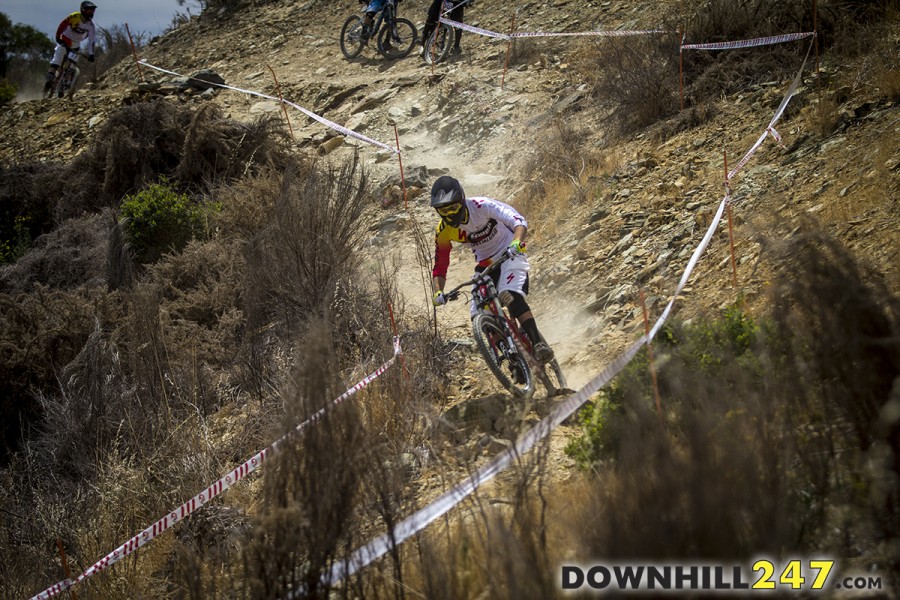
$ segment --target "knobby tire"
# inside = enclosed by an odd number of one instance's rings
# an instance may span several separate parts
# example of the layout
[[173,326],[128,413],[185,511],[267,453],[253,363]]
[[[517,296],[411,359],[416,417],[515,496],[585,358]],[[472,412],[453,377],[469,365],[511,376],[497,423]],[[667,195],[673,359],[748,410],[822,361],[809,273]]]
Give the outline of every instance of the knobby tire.
[[60,99],[68,95],[70,100],[74,94],[74,86],[79,74],[78,67],[69,67],[63,74],[59,82],[57,95]]
[[341,30],[340,43],[341,51],[347,59],[352,59],[358,56],[362,51],[364,45],[362,40],[363,22],[361,18],[357,15],[351,15],[345,22]]
[[[473,320],[473,335],[479,350],[491,371],[501,384],[516,397],[527,400],[533,396],[535,389],[533,376],[527,360],[517,348],[511,355],[514,364],[510,364],[499,344],[506,345],[506,335],[494,316],[479,313]],[[512,371],[513,367],[519,369],[523,375],[525,381],[520,385],[513,380]]]
[[427,64],[438,63],[446,59],[450,51],[454,37],[453,29],[447,25],[443,24],[438,24],[433,31],[426,42],[423,53],[423,58]]
[[[411,53],[415,45],[417,37],[417,30],[413,23],[407,19],[403,18],[395,18],[395,26],[396,36],[391,37],[391,28],[385,24],[381,29],[378,35],[378,50],[385,58],[392,59],[397,59],[404,58]],[[390,48],[385,44],[390,36],[391,40]]]

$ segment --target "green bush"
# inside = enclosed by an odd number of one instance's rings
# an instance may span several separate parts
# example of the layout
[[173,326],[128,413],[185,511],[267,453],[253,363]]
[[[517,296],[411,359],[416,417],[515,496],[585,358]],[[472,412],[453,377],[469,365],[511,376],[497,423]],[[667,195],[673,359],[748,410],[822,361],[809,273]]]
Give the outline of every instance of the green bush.
[[3,80],[0,80],[0,106],[8,103],[15,97],[17,90],[17,86],[4,78]]
[[180,250],[201,229],[203,218],[201,209],[185,194],[180,193],[169,186],[167,180],[160,183],[151,185],[136,194],[125,197],[120,208],[126,238],[139,263],[148,263],[155,262],[166,252]]
[[[739,308],[733,306],[726,309],[719,318],[689,324],[677,324],[664,327],[654,341],[659,373],[659,387],[669,406],[692,404],[692,387],[682,376],[688,372],[695,377],[715,382],[724,393],[740,386],[761,384],[763,374],[760,353],[777,346],[768,329],[761,326]],[[566,454],[577,462],[580,468],[586,469],[603,460],[616,457],[621,441],[621,431],[628,406],[654,410],[655,399],[650,375],[647,351],[643,349],[608,387],[600,392],[598,399],[580,410],[577,419],[583,430],[583,435],[572,439],[565,448]]]

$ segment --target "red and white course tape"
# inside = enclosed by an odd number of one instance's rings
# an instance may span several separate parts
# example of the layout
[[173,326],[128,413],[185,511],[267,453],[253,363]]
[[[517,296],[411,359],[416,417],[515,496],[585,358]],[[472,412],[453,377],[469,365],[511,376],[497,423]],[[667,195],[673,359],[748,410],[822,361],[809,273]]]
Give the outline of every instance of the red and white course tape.
[[582,37],[587,36],[616,37],[670,33],[663,30],[625,30],[594,31],[563,33],[545,32],[519,32],[508,34],[500,33],[473,26],[443,17],[441,17],[440,22],[452,27],[480,35],[497,39],[508,40],[515,38],[546,37]]
[[786,34],[774,36],[727,42],[710,43],[700,44],[683,44],[681,49],[692,50],[723,50],[779,44],[815,36],[815,32],[802,32],[800,33]]
[[86,571],[74,579],[66,579],[35,595],[31,600],[44,600],[52,597],[109,567],[159,536],[175,524],[183,520],[205,504],[257,469],[277,448],[282,442],[295,433],[320,420],[326,412],[364,388],[390,368],[402,353],[399,337],[394,337],[393,342],[394,355],[389,360],[334,400],[324,406],[308,419],[233,470],[198,494],[151,525],[90,566]]
[[[281,102],[298,110],[310,118],[324,125],[341,133],[346,136],[352,137],[371,145],[399,154],[398,150],[382,142],[373,139],[338,124],[312,112],[290,101],[258,92],[235,87],[223,84],[219,84],[197,79],[209,85],[275,101],[281,103]],[[149,63],[144,59],[138,63],[161,72],[180,77],[188,77],[173,71],[167,70]]]

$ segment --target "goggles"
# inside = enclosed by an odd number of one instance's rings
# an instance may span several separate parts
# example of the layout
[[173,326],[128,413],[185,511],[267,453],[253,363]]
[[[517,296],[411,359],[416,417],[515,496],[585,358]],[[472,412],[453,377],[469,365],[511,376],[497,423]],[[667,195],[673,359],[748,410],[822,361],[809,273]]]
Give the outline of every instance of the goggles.
[[451,216],[459,213],[462,208],[462,202],[457,202],[446,206],[435,208],[438,214],[443,217]]

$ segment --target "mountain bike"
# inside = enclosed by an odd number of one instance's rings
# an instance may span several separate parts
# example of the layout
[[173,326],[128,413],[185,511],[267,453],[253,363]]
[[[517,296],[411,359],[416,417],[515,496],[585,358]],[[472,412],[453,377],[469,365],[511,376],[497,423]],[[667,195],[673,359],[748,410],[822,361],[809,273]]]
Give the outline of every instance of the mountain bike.
[[446,301],[458,300],[464,287],[472,286],[471,292],[476,311],[472,321],[472,331],[479,351],[493,374],[505,388],[518,398],[530,400],[535,392],[535,380],[541,381],[550,397],[568,392],[564,376],[556,358],[543,365],[533,358],[531,342],[504,307],[491,275],[502,263],[511,258],[513,254],[506,254],[472,279],[463,283],[444,294]]
[[[446,59],[451,49],[455,36],[454,28],[444,23],[439,21],[425,42],[423,53],[423,59],[429,65],[438,63]],[[454,2],[451,0],[444,0],[441,11],[441,17],[447,15],[456,7],[470,4],[472,0],[466,0],[462,2]]]
[[78,56],[83,56],[77,49],[67,49],[61,65],[57,70],[56,76],[53,80],[46,83],[43,90],[43,98],[50,98],[54,96],[62,98],[68,94],[70,100],[74,92],[74,86],[81,71],[77,67]]
[[372,26],[368,27],[364,24],[364,15],[351,15],[345,22],[341,30],[340,43],[341,50],[346,58],[352,59],[358,56],[369,39],[375,39],[377,43],[377,49],[385,58],[392,59],[403,58],[410,54],[415,44],[417,36],[417,30],[414,24],[407,19],[396,17],[396,0],[388,0]]

